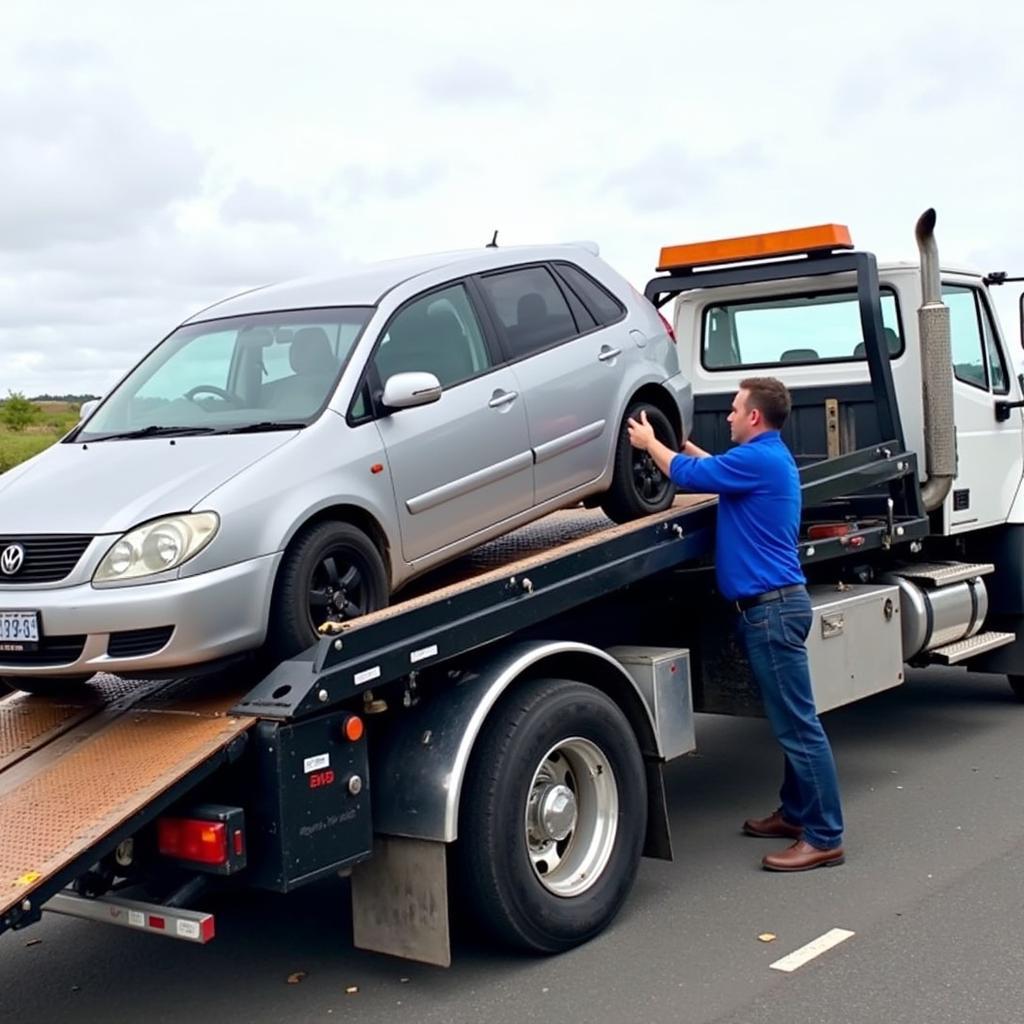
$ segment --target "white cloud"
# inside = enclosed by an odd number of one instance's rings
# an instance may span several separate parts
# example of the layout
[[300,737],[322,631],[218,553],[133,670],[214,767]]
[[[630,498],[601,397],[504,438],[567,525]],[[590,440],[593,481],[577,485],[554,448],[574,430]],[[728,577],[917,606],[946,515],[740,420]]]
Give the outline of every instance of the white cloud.
[[[451,0],[440,6],[392,0],[374,6],[295,0],[288,6],[182,0],[171,8],[132,9],[119,0],[47,4],[7,0],[0,13],[0,391],[102,390],[182,317],[226,294],[286,277],[335,271],[354,261],[486,243],[495,227],[503,244],[593,237],[612,264],[642,287],[662,245],[830,220],[850,223],[856,243],[883,256],[914,257],[913,223],[924,206],[937,205],[942,255],[989,269],[1024,270],[1014,199],[1021,160],[1015,100],[1024,85],[1015,42],[1024,26],[1024,9],[1006,7],[997,19],[970,18],[954,0],[864,1],[854,9],[797,0],[780,7],[749,0],[639,0],[627,9],[611,0],[522,1],[513,8]],[[998,299],[1015,326],[1015,288]]]

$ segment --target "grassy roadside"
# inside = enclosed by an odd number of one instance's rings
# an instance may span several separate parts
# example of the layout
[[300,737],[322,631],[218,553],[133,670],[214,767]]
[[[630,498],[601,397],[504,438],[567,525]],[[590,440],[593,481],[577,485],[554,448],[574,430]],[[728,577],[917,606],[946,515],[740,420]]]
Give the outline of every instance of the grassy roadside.
[[5,422],[3,414],[5,402],[0,402],[0,474],[52,445],[77,422],[79,406],[73,403],[54,401],[40,401],[32,403],[34,407],[30,421],[17,431]]

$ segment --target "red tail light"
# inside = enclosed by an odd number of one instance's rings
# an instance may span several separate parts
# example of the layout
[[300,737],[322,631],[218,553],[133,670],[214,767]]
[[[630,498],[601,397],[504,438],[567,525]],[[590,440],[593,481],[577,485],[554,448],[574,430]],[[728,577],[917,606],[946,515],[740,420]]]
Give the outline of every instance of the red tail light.
[[224,865],[228,859],[227,831],[224,822],[213,822],[196,819],[162,818],[158,820],[158,843],[160,853],[166,856],[198,863],[213,865]]
[[669,337],[674,343],[677,341],[673,327],[664,315],[663,316],[659,310],[658,315]]

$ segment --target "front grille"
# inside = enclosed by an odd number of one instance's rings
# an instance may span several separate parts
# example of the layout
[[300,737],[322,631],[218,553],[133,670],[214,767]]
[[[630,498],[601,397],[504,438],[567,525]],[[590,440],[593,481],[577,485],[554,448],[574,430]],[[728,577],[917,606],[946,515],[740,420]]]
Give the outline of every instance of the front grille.
[[19,651],[0,650],[0,673],[3,666],[21,666],[66,665],[74,662],[81,656],[86,640],[86,635],[65,635],[59,636],[42,637],[35,650]]
[[[92,536],[76,535],[0,535],[0,585],[21,585],[56,582],[62,580],[71,572],[92,540]],[[9,575],[3,571],[3,553],[13,545],[19,545],[24,550],[24,558],[17,571]]]
[[154,653],[164,647],[169,640],[173,631],[173,625],[155,628],[116,632],[110,635],[107,651],[108,656],[114,658],[138,657]]

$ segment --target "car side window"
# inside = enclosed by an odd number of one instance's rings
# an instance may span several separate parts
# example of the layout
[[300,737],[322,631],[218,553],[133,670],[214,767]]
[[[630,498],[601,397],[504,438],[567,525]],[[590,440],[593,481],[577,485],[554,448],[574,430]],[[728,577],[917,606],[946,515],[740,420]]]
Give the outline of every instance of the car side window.
[[374,362],[382,387],[392,375],[407,372],[430,372],[437,377],[443,388],[449,388],[477,375],[492,365],[479,323],[474,313],[464,286],[459,284],[426,295],[409,303],[391,320],[374,356]]
[[480,277],[480,284],[497,318],[502,323],[512,359],[518,359],[577,336],[579,332],[569,307],[553,276],[545,267],[530,266]]
[[601,285],[578,267],[565,263],[556,263],[556,270],[589,309],[599,325],[604,326],[621,319],[625,312],[623,305]]
[[952,361],[956,378],[972,386],[988,390],[984,341],[981,330],[981,323],[975,289],[962,286],[944,285],[942,289],[943,300],[949,309]]

